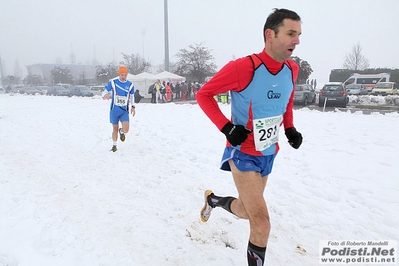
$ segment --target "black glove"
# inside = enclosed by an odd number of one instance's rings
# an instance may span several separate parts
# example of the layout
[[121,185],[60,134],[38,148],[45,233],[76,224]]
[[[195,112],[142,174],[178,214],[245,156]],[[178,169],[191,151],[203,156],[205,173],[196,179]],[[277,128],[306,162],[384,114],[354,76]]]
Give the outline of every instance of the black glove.
[[295,128],[296,127],[292,127],[285,130],[285,134],[288,140],[288,142],[293,148],[297,149],[299,148],[301,144],[303,139],[301,133],[298,132]]
[[229,122],[222,128],[221,132],[224,133],[227,139],[232,146],[236,146],[242,144],[247,138],[249,133],[253,132],[241,125],[235,125]]

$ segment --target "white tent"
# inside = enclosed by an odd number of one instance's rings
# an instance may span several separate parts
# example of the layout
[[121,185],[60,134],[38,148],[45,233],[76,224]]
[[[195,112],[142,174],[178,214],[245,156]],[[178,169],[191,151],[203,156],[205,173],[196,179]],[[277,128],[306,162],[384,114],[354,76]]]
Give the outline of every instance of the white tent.
[[146,98],[151,98],[151,96],[152,95],[148,94],[148,89],[151,84],[155,83],[155,82],[157,79],[154,75],[146,72],[144,72],[137,75],[135,75],[131,78],[128,77],[127,79],[132,82],[133,82],[135,89],[135,90],[139,90],[140,94]]
[[174,84],[178,83],[176,82],[181,82],[186,80],[186,78],[175,74],[167,71],[166,71],[159,73],[154,76],[156,78],[161,80],[161,82],[163,81],[170,82]]
[[131,79],[135,78],[135,75],[128,73],[127,78],[127,80],[131,80]]
[[141,73],[134,76],[134,77],[138,79],[150,79],[154,77],[154,74],[152,74],[147,72],[143,72]]

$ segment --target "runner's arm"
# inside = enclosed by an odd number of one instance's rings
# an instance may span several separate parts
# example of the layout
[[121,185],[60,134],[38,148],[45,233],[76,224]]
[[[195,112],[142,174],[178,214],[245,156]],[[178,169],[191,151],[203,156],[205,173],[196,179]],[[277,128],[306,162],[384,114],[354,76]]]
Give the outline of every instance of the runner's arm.
[[286,111],[283,116],[284,130],[285,128],[285,130],[289,128],[294,127],[293,116],[293,108],[294,102],[295,86],[298,75],[299,69],[298,65],[294,62],[295,61],[290,60],[289,65],[291,66],[293,75],[293,86],[291,95],[287,106]]
[[112,86],[111,82],[109,82],[104,86],[104,90],[101,95],[104,99],[104,96],[109,93],[110,90],[111,92]]
[[294,90],[293,90],[291,95],[287,106],[286,111],[283,115],[283,121],[285,131],[288,128],[294,127],[293,118],[293,104],[294,94]]
[[245,88],[251,80],[253,73],[252,61],[248,57],[229,62],[208,82],[198,91],[196,96],[198,104],[204,112],[217,127],[220,131],[230,120],[221,111],[217,102],[213,96],[231,91],[239,91]]
[[129,99],[130,105],[134,108],[135,107],[134,96],[134,94],[130,94],[130,101]]
[[104,97],[107,93],[108,95],[108,91],[106,89],[102,92],[101,96]]

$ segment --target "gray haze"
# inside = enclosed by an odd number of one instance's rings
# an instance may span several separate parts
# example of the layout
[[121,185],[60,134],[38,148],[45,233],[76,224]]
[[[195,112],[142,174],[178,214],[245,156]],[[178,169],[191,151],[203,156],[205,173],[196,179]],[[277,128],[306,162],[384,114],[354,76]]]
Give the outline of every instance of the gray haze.
[[[350,0],[327,0],[323,1],[311,0],[281,0],[277,1],[255,0],[251,1],[233,0],[169,0],[169,32],[170,62],[176,62],[174,56],[179,49],[186,48],[191,44],[202,43],[211,49],[219,68],[232,59],[263,50],[263,40],[262,31],[265,20],[274,7],[292,9],[300,15],[303,20],[301,42],[293,54],[309,62],[314,71],[311,77],[318,79],[319,83],[327,81],[331,69],[341,68],[346,54],[359,42],[363,49],[362,53],[369,61],[371,68],[380,67],[399,68],[398,29],[398,20],[399,0]],[[117,63],[122,60],[121,53],[142,55],[154,65],[163,63],[164,55],[163,14],[164,0],[70,0],[66,1],[40,0],[1,0],[0,31],[0,55],[5,65],[6,74],[13,75],[16,62],[18,62],[23,76],[27,75],[25,65],[40,63],[55,63],[58,57],[64,63],[70,63],[70,53],[74,53],[77,63],[93,63],[94,58],[99,63],[106,64],[113,61]]]

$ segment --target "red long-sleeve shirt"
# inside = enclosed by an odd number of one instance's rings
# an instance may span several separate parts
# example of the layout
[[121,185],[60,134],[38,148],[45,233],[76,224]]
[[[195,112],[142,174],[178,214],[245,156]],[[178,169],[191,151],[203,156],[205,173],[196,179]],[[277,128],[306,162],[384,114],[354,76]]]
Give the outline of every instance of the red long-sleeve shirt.
[[[246,88],[253,78],[254,70],[253,63],[250,57],[244,57],[230,62],[226,65],[208,82],[197,92],[197,101],[198,103],[205,113],[216,126],[220,130],[230,121],[221,111],[214,97],[216,95],[225,93],[229,91],[241,91]],[[283,64],[287,64],[292,69],[293,77],[293,81],[295,82],[297,78],[299,69],[297,65],[294,61],[290,60],[282,62],[278,62],[273,59],[264,50],[256,55],[261,59],[270,73],[275,74],[282,70]],[[283,116],[284,129],[294,127],[293,118],[293,113],[294,85],[292,92],[286,111]]]

